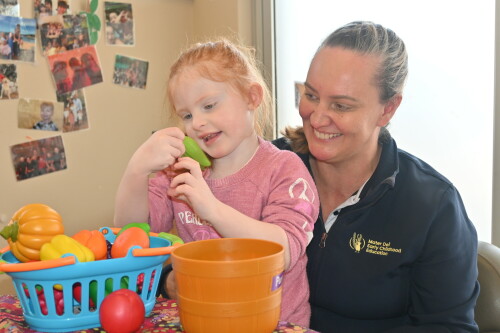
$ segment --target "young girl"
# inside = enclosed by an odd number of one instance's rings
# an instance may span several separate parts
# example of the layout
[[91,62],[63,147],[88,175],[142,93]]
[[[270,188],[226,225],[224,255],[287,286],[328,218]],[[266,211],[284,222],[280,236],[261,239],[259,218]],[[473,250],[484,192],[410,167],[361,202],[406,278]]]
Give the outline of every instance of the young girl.
[[[181,119],[185,133],[196,141],[212,160],[212,167],[202,172],[199,163],[188,157],[181,157],[185,150],[182,142],[185,135],[181,129],[174,127],[156,131],[133,155],[125,171],[117,193],[114,224],[118,226],[140,221],[149,221],[152,231],[170,231],[174,221],[179,235],[185,242],[222,237],[257,238],[281,243],[285,250],[285,273],[283,281],[281,320],[307,326],[309,322],[310,312],[305,250],[312,236],[313,225],[319,210],[318,196],[314,183],[302,161],[293,153],[279,150],[262,138],[262,131],[269,124],[268,120],[270,95],[253,59],[237,46],[224,40],[196,45],[184,52],[171,68],[167,91],[173,114]],[[172,273],[167,278],[169,296],[174,298],[175,291]],[[156,177],[148,177],[156,171]]]

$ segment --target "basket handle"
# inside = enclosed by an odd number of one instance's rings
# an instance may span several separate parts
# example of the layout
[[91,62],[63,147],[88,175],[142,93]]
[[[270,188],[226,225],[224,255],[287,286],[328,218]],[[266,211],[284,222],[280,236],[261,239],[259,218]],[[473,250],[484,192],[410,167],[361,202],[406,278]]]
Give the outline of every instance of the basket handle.
[[177,243],[167,247],[149,248],[136,248],[132,250],[132,254],[136,257],[155,256],[169,254],[176,248],[182,245],[182,244]]
[[58,267],[64,266],[71,265],[76,263],[76,259],[72,254],[71,256],[41,261],[37,261],[22,263],[0,263],[0,271],[7,272],[21,272],[28,271],[39,270]]
[[5,248],[0,249],[0,255],[5,253],[10,250],[10,246],[8,245],[4,247]]

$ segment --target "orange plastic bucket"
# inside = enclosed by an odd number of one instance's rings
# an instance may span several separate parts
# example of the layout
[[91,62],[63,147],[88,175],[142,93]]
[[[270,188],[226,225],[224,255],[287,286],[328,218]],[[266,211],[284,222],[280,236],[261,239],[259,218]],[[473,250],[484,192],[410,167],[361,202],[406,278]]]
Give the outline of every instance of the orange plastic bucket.
[[208,333],[234,332],[243,333],[268,333],[273,332],[276,328],[280,313],[281,297],[281,289],[279,292],[263,298],[254,301],[240,302],[215,303],[203,302],[193,300],[179,296],[178,300],[179,304],[179,313],[184,330],[188,333],[195,333],[199,332]]
[[279,319],[281,300],[281,284],[284,267],[284,250],[280,244],[268,241],[256,239],[230,238],[221,238],[187,243],[173,250],[171,256],[177,284],[180,318],[183,326],[187,333],[228,332],[242,332],[243,327],[249,327],[248,332],[272,332],[276,326]]

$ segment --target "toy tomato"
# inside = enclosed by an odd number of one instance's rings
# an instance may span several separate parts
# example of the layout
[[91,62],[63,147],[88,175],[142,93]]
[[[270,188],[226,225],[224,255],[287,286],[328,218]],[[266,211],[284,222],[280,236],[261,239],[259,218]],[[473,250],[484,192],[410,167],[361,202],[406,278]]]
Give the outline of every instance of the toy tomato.
[[102,327],[108,333],[131,333],[137,331],[143,324],[145,316],[145,306],[140,296],[134,291],[127,289],[120,289],[111,293],[104,298],[99,309],[100,322]]
[[126,256],[130,248],[134,246],[139,246],[143,248],[149,248],[150,244],[149,234],[142,229],[138,227],[130,227],[118,236],[117,236],[113,245],[112,244],[111,253],[112,258],[121,258]]

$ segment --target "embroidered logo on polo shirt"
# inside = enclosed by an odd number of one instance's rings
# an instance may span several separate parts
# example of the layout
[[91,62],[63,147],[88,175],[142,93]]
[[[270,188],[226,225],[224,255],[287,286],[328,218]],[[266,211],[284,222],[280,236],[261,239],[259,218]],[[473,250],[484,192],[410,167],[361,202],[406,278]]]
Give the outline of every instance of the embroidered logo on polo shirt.
[[366,242],[362,235],[354,233],[349,242],[350,247],[357,253],[358,253],[366,246]]
[[370,239],[365,240],[361,234],[354,233],[352,237],[350,238],[349,243],[350,247],[357,253],[361,253],[364,248],[366,253],[374,254],[376,255],[387,256],[392,253],[396,253],[401,254],[403,249],[399,248],[395,248],[391,246],[391,242],[383,242]]

